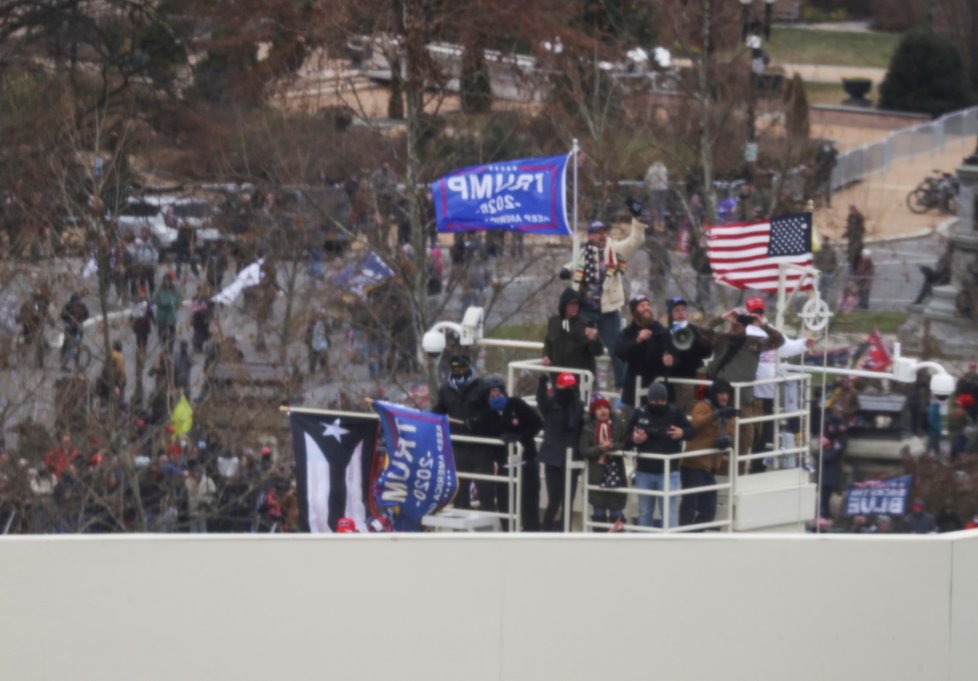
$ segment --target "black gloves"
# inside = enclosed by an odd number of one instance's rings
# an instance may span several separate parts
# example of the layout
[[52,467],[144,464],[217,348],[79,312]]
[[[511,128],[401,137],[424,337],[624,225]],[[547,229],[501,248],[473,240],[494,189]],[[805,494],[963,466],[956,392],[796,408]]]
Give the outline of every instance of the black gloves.
[[642,213],[643,207],[642,203],[633,197],[630,196],[625,199],[625,203],[630,212],[636,218],[640,217]]

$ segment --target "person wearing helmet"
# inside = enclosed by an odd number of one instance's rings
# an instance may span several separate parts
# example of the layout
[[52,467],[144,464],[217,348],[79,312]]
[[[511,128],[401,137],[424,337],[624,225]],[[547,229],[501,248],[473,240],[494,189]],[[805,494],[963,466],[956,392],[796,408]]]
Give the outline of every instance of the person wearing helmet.
[[596,357],[604,353],[604,349],[596,325],[585,321],[580,314],[582,303],[582,296],[572,289],[568,288],[562,292],[558,305],[558,314],[550,317],[544,342],[543,365],[589,370],[592,374],[596,374]]
[[566,508],[572,508],[578,480],[579,470],[572,471],[569,495],[565,485],[565,471],[568,449],[572,454],[572,458],[577,461],[581,460],[579,447],[582,424],[583,406],[579,395],[577,379],[574,374],[565,372],[557,375],[553,386],[547,375],[541,376],[536,395],[537,405],[543,417],[543,438],[539,453],[539,459],[544,465],[547,502],[542,521],[542,531],[562,531],[564,523],[565,500],[567,496]]
[[[501,376],[491,375],[479,380],[476,412],[472,419],[472,431],[476,436],[500,439],[507,443],[520,442],[523,452],[523,471],[521,493],[522,529],[528,531],[539,531],[539,496],[540,484],[535,437],[542,427],[542,420],[537,411],[519,397],[511,397],[507,395],[505,383]],[[508,511],[508,485],[504,483],[496,484],[476,481],[481,510],[493,510],[504,513]],[[508,475],[508,448],[495,445],[479,445],[481,460],[487,463],[488,473],[503,476]]]
[[[451,433],[457,435],[472,435],[472,430],[465,424],[471,415],[478,384],[475,373],[468,358],[463,355],[453,355],[449,361],[450,373],[446,381],[439,389],[432,412],[449,416]],[[478,472],[486,469],[476,446],[469,443],[453,443],[453,453],[457,469],[461,472]],[[453,504],[456,508],[465,509],[471,508],[470,487],[467,480],[461,480]]]
[[[690,440],[693,435],[693,427],[678,407],[668,402],[668,391],[664,383],[658,382],[649,386],[645,403],[633,412],[626,426],[626,448],[637,450],[639,454],[657,454],[674,455],[682,452],[682,440]],[[639,458],[636,465],[635,486],[641,490],[676,491],[682,488],[678,461],[669,463],[668,468],[662,459]],[[639,525],[652,528],[656,506],[660,507],[661,517],[669,522],[662,522],[661,526],[676,527],[678,523],[679,507],[679,496],[669,497],[668,512],[665,505],[659,505],[660,496],[639,495]]]
[[[683,459],[680,467],[682,490],[716,485],[716,471],[722,471],[723,462],[736,434],[736,411],[732,406],[733,388],[726,380],[718,379],[710,386],[709,397],[696,403],[693,408],[690,420],[694,433],[686,448],[687,452],[702,450],[722,450],[717,452]],[[683,494],[680,506],[680,524],[684,526],[715,521],[717,506],[717,493],[715,489],[703,492]]]

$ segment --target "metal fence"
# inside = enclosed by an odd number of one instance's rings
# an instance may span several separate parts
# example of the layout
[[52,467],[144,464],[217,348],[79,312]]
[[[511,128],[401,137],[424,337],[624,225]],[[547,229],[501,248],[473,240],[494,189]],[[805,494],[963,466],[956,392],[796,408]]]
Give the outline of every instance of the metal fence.
[[892,163],[924,154],[940,151],[947,145],[953,143],[963,144],[972,142],[978,134],[978,106],[945,115],[931,122],[892,132],[882,140],[840,154],[831,177],[831,186],[834,191],[874,173],[887,171]]

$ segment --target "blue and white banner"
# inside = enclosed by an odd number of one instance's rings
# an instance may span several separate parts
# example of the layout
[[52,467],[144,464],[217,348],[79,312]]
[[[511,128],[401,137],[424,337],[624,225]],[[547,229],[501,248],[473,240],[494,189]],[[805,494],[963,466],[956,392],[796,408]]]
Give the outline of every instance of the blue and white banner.
[[393,270],[375,253],[370,250],[356,262],[346,267],[337,275],[333,279],[334,286],[363,299],[371,289],[394,276]]
[[845,516],[850,517],[858,515],[901,515],[906,514],[914,477],[910,475],[905,475],[881,480],[873,480],[854,483],[846,491]]
[[395,510],[393,525],[394,531],[419,531],[424,516],[438,511],[450,503],[456,492],[458,484],[452,452],[448,420],[447,416],[378,401],[372,404],[379,415],[388,454],[388,464],[375,483],[374,493],[379,506]]
[[506,230],[542,235],[572,235],[566,213],[566,171],[569,155],[513,160],[459,169],[431,183],[438,232],[450,232],[480,230]]

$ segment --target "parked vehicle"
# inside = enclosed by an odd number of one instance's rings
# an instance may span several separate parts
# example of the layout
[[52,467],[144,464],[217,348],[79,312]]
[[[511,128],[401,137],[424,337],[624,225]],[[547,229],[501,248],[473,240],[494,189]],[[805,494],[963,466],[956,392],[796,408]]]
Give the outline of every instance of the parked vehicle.
[[948,214],[956,214],[958,209],[957,198],[959,183],[955,175],[938,170],[934,170],[932,175],[927,177],[913,190],[909,193],[906,200],[908,208],[914,213],[921,214],[933,208],[937,208],[942,212]]
[[161,194],[128,198],[115,219],[120,233],[131,232],[138,236],[144,228],[148,228],[152,236],[163,250],[172,249],[178,237],[178,230],[181,225],[186,224],[195,229],[197,242],[201,243],[223,238],[223,234],[212,224],[217,211],[213,204],[202,198]]
[[299,221],[304,227],[317,230],[321,239],[319,243],[325,251],[338,254],[344,251],[352,239],[352,204],[345,190],[340,186],[321,186],[317,187],[301,186],[291,186],[276,193],[276,208],[280,221]]

